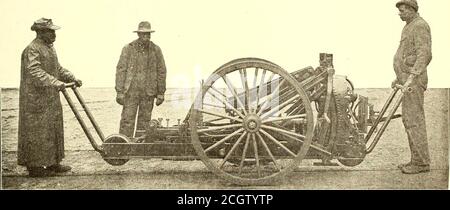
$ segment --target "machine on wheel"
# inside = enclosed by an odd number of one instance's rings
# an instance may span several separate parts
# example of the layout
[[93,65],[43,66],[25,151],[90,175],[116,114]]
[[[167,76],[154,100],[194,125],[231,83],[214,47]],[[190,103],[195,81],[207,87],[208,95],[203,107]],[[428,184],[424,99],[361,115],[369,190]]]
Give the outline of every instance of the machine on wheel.
[[[400,87],[395,88],[380,112],[375,112],[367,97],[355,94],[353,84],[344,76],[335,75],[332,54],[321,53],[320,58],[320,66],[316,68],[308,67],[289,73],[276,64],[266,60],[255,58],[244,58],[231,61],[221,66],[205,81],[183,123],[170,127],[163,127],[161,122],[154,120],[145,133],[138,137],[131,138],[118,134],[111,135],[105,138],[74,84],[68,84],[75,94],[102,141],[101,145],[97,144],[79,114],[66,90],[62,91],[93,147],[107,163],[117,166],[124,165],[130,158],[160,158],[176,160],[201,160],[211,171],[230,182],[242,185],[255,185],[266,184],[290,172],[305,159],[317,159],[322,160],[315,165],[336,165],[330,161],[336,159],[345,166],[355,166],[361,163],[367,154],[373,150],[390,120],[399,117],[395,112],[401,102],[401,95],[397,100],[387,117],[383,117]],[[378,124],[384,121],[383,125],[378,130]],[[371,138],[376,133],[375,138]]]

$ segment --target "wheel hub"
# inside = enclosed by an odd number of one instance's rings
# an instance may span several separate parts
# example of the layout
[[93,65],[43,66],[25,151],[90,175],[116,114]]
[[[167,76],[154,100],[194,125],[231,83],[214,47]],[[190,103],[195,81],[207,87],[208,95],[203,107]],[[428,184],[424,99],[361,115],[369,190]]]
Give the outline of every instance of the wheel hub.
[[255,129],[257,126],[256,122],[255,121],[251,121],[248,123],[248,127],[251,129]]
[[258,132],[261,125],[261,119],[255,114],[250,114],[246,116],[243,122],[243,126],[246,130],[247,132],[254,133]]

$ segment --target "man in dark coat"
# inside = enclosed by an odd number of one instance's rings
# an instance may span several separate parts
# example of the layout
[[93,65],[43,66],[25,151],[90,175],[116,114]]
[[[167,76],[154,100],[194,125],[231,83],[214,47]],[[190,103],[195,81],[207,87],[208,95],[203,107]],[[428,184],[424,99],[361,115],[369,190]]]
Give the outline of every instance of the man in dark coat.
[[123,107],[120,124],[120,133],[130,137],[134,136],[134,132],[136,114],[138,109],[138,129],[146,129],[148,132],[148,127],[151,120],[151,114],[155,98],[157,107],[164,102],[164,94],[166,90],[166,68],[164,59],[160,48],[150,40],[153,31],[149,22],[143,21],[138,26],[138,30],[133,32],[138,33],[138,39],[126,45],[123,49],[116,70],[116,83],[115,87],[117,95],[116,100]]
[[[424,108],[424,92],[426,91],[428,82],[427,71],[427,67],[432,58],[431,45],[432,44],[430,27],[427,23],[418,13],[418,5],[416,0],[401,0],[395,5],[399,10],[399,14],[401,19],[406,22],[402,32],[400,44],[394,59],[394,69],[397,77],[393,84],[400,84],[404,86],[404,93],[402,105],[402,118],[409,142],[411,153],[411,159],[409,163],[398,165],[402,172],[408,174],[413,174],[430,171],[430,158],[427,139]],[[406,91],[406,87],[410,87],[411,91]]]
[[62,108],[60,98],[59,91],[65,88],[65,82],[75,82],[79,87],[83,83],[74,77],[69,71],[65,69],[59,64],[56,52],[53,46],[56,37],[55,30],[60,28],[52,23],[52,19],[41,18],[32,25],[31,30],[36,31],[37,36],[24,50],[21,57],[21,74],[19,104],[18,147],[18,164],[27,167],[30,176],[34,177],[43,176],[50,176],[55,174],[69,171],[72,167],[59,164],[64,157],[64,134]]

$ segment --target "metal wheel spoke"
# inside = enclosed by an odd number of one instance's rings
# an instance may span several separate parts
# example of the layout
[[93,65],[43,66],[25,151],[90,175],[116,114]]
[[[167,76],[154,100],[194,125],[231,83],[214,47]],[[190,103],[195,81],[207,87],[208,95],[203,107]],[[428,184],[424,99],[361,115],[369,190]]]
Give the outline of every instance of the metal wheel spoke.
[[221,95],[225,98],[227,98],[227,96],[223,93],[221,92],[211,85],[210,88],[216,92]]
[[[294,132],[278,128],[266,125],[261,125],[261,128],[263,128],[271,130],[277,132],[281,134],[285,134],[285,135],[298,137],[303,139],[307,138],[304,135],[298,134]],[[296,140],[299,141],[303,143],[304,141],[300,139]]]
[[242,155],[240,164],[239,169],[239,176],[242,172],[242,170],[246,156],[246,153],[248,149],[249,139],[250,139],[250,135],[247,135],[247,137],[244,147]]
[[220,145],[237,134],[245,129],[241,128],[239,129],[225,137],[219,141],[212,145],[203,151],[205,151],[205,153],[211,150]]
[[[327,155],[333,155],[330,152],[323,148],[322,148],[319,146],[312,144],[311,143],[310,147],[323,153]],[[292,140],[299,141],[297,142],[303,143],[305,142],[295,137],[288,135],[284,134],[286,137]]]
[[[284,101],[296,95],[294,90],[289,90],[288,88],[284,88],[280,90],[280,94],[273,99],[278,99],[275,101]],[[274,103],[278,103],[276,102],[272,102],[271,104],[270,102],[270,107],[272,107]]]
[[240,122],[242,123],[243,121],[240,119],[236,117],[233,117],[225,115],[219,113],[215,113],[201,109],[197,110],[202,113],[203,113],[215,116],[224,118]]
[[294,113],[294,111],[298,110],[300,108],[302,108],[300,107],[304,105],[300,103],[303,103],[301,102],[303,101],[299,100],[297,101],[287,110],[286,111],[287,115],[290,115]]
[[[259,68],[255,68],[255,75],[253,81],[252,90],[255,90],[257,92],[253,94],[255,94],[257,98],[260,97],[256,95],[257,94],[258,94],[258,87],[257,89],[256,85],[258,74]],[[258,102],[256,102],[256,104],[253,108],[252,113],[256,113],[256,109],[257,109]],[[251,91],[253,92],[255,91]]]
[[247,79],[247,72],[245,68],[243,70],[239,70],[241,77],[241,79],[242,85],[245,91],[245,103],[246,107],[249,111],[251,114],[250,105],[250,94],[249,87]]
[[271,82],[276,74],[272,72],[271,76],[269,78],[268,82]]
[[222,120],[226,119],[227,118],[220,117],[219,118],[213,119],[206,121],[203,122],[205,123],[210,123]]
[[294,157],[296,157],[296,155],[294,153],[281,143],[268,133],[262,129],[260,129],[260,132],[264,134],[265,135],[276,144],[286,151],[288,154]]
[[253,82],[253,89],[254,87],[255,89],[257,80],[259,68],[255,68],[255,76]]
[[263,85],[264,79],[266,72],[266,71],[264,68],[262,74],[260,82],[260,84],[257,89],[257,97],[256,108],[257,108],[259,103],[261,92]]
[[267,105],[272,99],[274,96],[278,91],[280,87],[284,84],[285,80],[282,80],[275,89],[268,97],[261,106],[260,109],[257,114],[260,115],[261,115],[261,114],[264,110]]
[[266,73],[266,69],[264,69],[260,80],[260,84],[259,87],[262,88],[264,81]]
[[[226,106],[226,105],[223,99],[220,98],[214,94],[208,91],[206,92],[208,93],[214,98],[220,102],[224,105]],[[215,90],[213,88],[210,89]]]
[[[278,92],[278,91],[281,87],[281,83],[278,87],[278,89],[274,89],[277,91],[272,91],[272,81],[274,77],[276,74],[272,72],[271,75],[266,83],[266,87],[265,87],[267,91],[268,86],[269,87],[270,87],[270,94],[272,94],[276,92]],[[271,101],[273,99],[272,97]],[[269,85],[270,82],[270,86]],[[277,97],[279,97],[278,95]],[[268,92],[269,94],[269,91]]]
[[257,146],[257,142],[254,134],[252,134],[253,145],[255,158],[256,162],[257,171],[259,178],[261,175],[261,171],[258,152]]
[[[233,106],[226,101],[224,101],[221,99],[217,98],[217,96],[216,96],[212,93],[208,91],[207,93],[211,94],[211,95],[223,103],[224,105],[232,110],[238,115],[242,118],[245,118],[244,115],[243,115]],[[220,93],[220,92],[211,86],[211,89],[219,93]]]
[[222,78],[225,82],[229,90],[230,90],[237,101],[239,105],[243,110],[244,114],[247,115],[247,110],[246,112],[245,107],[240,99],[237,94],[236,90],[225,74]]
[[217,108],[224,109],[227,107],[223,106],[215,105],[216,104],[203,103],[204,106],[214,107]]
[[227,129],[232,128],[240,127],[243,125],[240,123],[236,124],[234,124],[222,126],[217,126],[209,128],[204,129],[200,129],[196,131],[199,133],[200,133],[212,131]]
[[[274,157],[269,148],[265,142],[263,138],[259,132],[257,132],[256,135],[257,135],[265,149],[267,153],[268,153],[272,160],[274,164],[274,165],[279,172],[280,170],[278,166]],[[256,134],[251,134],[254,136]]]
[[[261,117],[262,120],[266,119],[266,118],[284,108],[288,105],[295,100],[301,96],[297,95],[289,99],[281,104],[280,104],[275,107],[271,108],[271,110],[263,114]],[[262,108],[260,111],[261,112]]]
[[244,132],[234,144],[230,150],[220,164],[219,168],[222,168],[225,163],[229,158],[231,155],[235,150],[240,143],[247,133],[245,130]]
[[265,123],[274,122],[288,120],[299,118],[305,118],[306,116],[306,114],[299,114],[301,115],[296,115],[283,117],[279,117],[270,119],[263,120],[262,123]]

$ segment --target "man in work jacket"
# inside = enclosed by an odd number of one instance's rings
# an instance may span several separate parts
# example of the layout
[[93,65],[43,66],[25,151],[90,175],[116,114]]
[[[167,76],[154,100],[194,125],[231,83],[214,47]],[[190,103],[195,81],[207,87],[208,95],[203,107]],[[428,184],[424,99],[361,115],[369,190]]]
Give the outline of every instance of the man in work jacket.
[[116,75],[115,88],[117,95],[116,99],[117,103],[123,106],[120,123],[120,128],[119,133],[123,134],[129,137],[133,137],[136,114],[138,115],[138,129],[147,128],[151,120],[151,113],[153,108],[153,104],[156,98],[156,105],[158,106],[162,104],[164,100],[164,94],[166,90],[166,68],[164,59],[160,48],[150,40],[153,31],[149,22],[144,21],[138,24],[138,30],[133,32],[138,33],[138,39],[128,44],[123,48],[116,70]]
[[[406,22],[402,32],[400,44],[394,59],[394,68],[397,78],[393,83],[393,87],[397,84],[403,85],[402,118],[409,142],[411,153],[411,159],[409,163],[398,165],[402,172],[406,174],[415,174],[430,171],[430,158],[427,139],[424,108],[424,92],[426,91],[428,82],[427,71],[427,67],[432,58],[431,45],[431,35],[430,28],[426,21],[419,16],[418,11],[418,5],[416,0],[401,0],[396,5],[399,11],[399,15],[402,20]],[[411,91],[406,91],[408,86]]]

